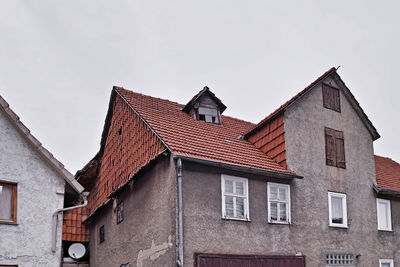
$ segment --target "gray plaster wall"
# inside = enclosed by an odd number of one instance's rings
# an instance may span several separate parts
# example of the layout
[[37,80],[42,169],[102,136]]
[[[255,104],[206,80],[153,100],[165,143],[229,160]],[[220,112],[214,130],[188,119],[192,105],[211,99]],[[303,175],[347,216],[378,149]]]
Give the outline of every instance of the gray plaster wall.
[[[234,254],[245,255],[295,255],[297,249],[292,243],[296,230],[293,230],[291,225],[269,224],[267,212],[267,182],[276,182],[289,183],[289,180],[279,180],[247,173],[243,173],[186,162],[183,162],[183,204],[184,226],[184,258],[185,266],[194,266],[194,253]],[[222,219],[221,174],[231,175],[248,179],[249,195],[249,208],[250,222]]]
[[[289,169],[305,177],[301,180],[295,180],[292,185],[292,227],[296,229],[293,235],[292,245],[307,256],[307,266],[323,266],[324,254],[336,252],[360,255],[357,266],[378,266],[379,259],[386,258],[394,259],[395,265],[400,265],[400,247],[398,226],[400,209],[398,202],[392,200],[392,207],[394,231],[390,232],[377,231],[376,197],[372,187],[376,182],[373,147],[373,142],[370,134],[342,92],[340,93],[341,113],[323,107],[322,90],[320,83],[286,110],[284,118],[287,164]],[[326,165],[325,156],[325,126],[343,132],[344,137],[346,164],[346,169],[339,168]],[[328,217],[328,191],[338,192],[346,194],[347,200],[348,229],[342,229],[329,226]],[[329,77],[323,81],[337,88],[341,86]]]
[[[174,162],[170,156],[162,156],[140,173],[130,187],[126,189],[109,205],[104,208],[90,223],[90,265],[94,267],[118,267],[122,264],[130,263],[132,266],[143,267],[147,266],[168,267],[176,265],[176,240],[175,236],[176,222],[176,172]],[[116,206],[120,201],[124,201],[124,219],[120,224],[116,224]],[[105,242],[99,243],[99,228],[103,224],[105,228]]]
[[57,246],[56,253],[53,254],[51,250],[52,238],[52,214],[58,209],[63,207],[65,181],[50,166],[22,136],[4,114],[0,109],[0,181],[17,183],[17,225],[0,224],[0,265],[4,264],[15,265],[26,267],[31,266],[59,266],[61,261],[61,245],[62,217],[59,215],[57,237]]

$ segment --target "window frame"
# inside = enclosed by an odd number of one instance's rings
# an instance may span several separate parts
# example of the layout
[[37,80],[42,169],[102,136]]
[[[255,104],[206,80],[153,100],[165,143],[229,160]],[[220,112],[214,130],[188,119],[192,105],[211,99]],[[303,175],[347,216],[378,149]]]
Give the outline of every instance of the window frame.
[[[391,212],[391,201],[387,199],[377,198],[376,198],[377,216],[377,229],[380,231],[392,231]],[[384,203],[386,206],[387,212],[387,216],[386,218],[388,223],[388,227],[386,228],[382,225],[380,225],[379,214],[379,203]]]
[[[332,227],[344,228],[348,228],[347,211],[347,196],[345,195],[347,194],[328,191],[328,200],[329,220],[329,226]],[[342,209],[343,223],[333,223],[332,220],[332,197],[340,197],[342,200]]]
[[383,264],[389,263],[390,265],[390,267],[394,267],[394,263],[393,259],[379,259],[379,267],[382,267],[382,263]]
[[104,224],[100,226],[99,229],[99,244],[102,244],[105,240],[105,226]]
[[[268,182],[267,185],[267,195],[268,215],[268,223],[281,224],[290,224],[291,222],[291,201],[290,190],[290,186],[289,184],[285,184]],[[271,211],[270,204],[272,203],[286,203],[286,213],[287,221],[272,220],[271,217]],[[270,187],[273,186],[277,186],[279,192],[279,188],[285,188],[286,192],[287,200],[285,201],[280,201],[276,200],[271,202],[270,199]],[[277,205],[277,215],[279,215],[279,209],[280,211],[279,205]]]
[[117,205],[116,210],[116,224],[119,224],[123,222],[124,220],[124,201],[120,201]]
[[14,182],[11,182],[0,180],[0,186],[4,186],[11,187],[12,189],[12,217],[10,220],[6,219],[0,219],[0,224],[17,224],[17,214],[18,204],[17,206],[18,198],[17,196],[18,192],[18,187],[17,189],[18,184]]
[[[248,179],[246,178],[239,177],[228,175],[222,174],[221,177],[221,188],[222,212],[221,217],[222,215],[222,219],[234,220],[245,221],[250,221],[249,206],[249,200],[248,183]],[[240,197],[244,198],[244,216],[242,219],[241,217],[229,216],[226,215],[225,199],[225,195],[227,195],[235,197]],[[225,182],[226,180],[243,182],[244,186],[244,193],[243,195],[232,193],[225,193]],[[234,202],[234,213],[236,212],[235,205],[236,202]]]

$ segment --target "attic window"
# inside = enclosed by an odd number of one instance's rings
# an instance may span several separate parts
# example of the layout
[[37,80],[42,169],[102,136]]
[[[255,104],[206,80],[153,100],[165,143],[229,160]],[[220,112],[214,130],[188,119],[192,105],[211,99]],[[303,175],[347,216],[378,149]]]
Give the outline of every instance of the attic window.
[[198,109],[198,119],[203,121],[211,123],[220,124],[219,115],[217,109],[212,108],[200,107]]

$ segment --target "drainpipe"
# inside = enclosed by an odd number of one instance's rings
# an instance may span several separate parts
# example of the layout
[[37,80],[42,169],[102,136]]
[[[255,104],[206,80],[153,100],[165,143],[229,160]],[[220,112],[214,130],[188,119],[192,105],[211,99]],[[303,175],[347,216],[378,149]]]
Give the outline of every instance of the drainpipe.
[[57,231],[57,223],[58,215],[60,212],[67,211],[83,207],[85,207],[87,204],[88,203],[87,198],[89,194],[90,193],[86,191],[81,194],[81,195],[83,199],[84,203],[80,205],[70,207],[66,208],[59,209],[54,212],[52,217],[53,221],[52,226],[52,252],[55,253],[56,249]]
[[182,196],[182,162],[181,158],[177,158],[177,170],[178,190],[178,240],[178,258],[177,262],[178,266],[183,267],[183,225]]

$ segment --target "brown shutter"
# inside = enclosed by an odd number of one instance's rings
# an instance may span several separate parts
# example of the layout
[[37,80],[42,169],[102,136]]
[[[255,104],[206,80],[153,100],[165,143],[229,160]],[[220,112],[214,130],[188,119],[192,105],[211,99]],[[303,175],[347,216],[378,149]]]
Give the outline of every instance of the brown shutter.
[[335,131],[331,129],[327,128],[325,128],[325,134],[326,154],[326,164],[330,166],[335,166],[337,165],[336,148],[335,139],[336,141],[335,135]]
[[341,111],[340,106],[340,91],[337,89],[332,88],[333,96],[333,104],[332,108],[336,111],[340,112]]
[[344,168],[346,168],[345,162],[345,158],[344,141],[343,132],[339,131],[335,131],[336,137],[336,153],[337,167]]
[[322,84],[323,100],[323,106],[326,108],[330,108],[330,106],[328,102],[329,102],[329,87],[323,84]]

